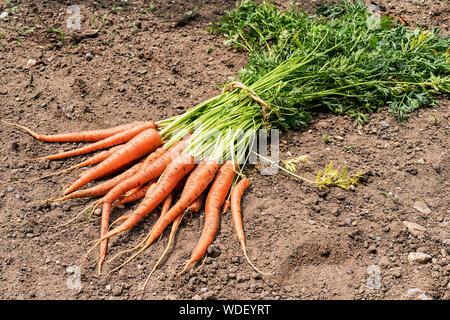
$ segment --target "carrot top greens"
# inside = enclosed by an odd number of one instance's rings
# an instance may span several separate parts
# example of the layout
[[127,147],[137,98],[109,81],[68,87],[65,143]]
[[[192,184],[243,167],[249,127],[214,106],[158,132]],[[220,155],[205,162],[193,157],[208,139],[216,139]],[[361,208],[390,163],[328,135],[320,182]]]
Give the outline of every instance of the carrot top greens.
[[167,147],[193,131],[189,146],[184,150],[200,160],[209,155],[221,162],[229,158],[245,164],[245,152],[259,128],[295,129],[308,124],[314,110],[328,110],[336,114],[350,115],[359,126],[367,122],[370,114],[387,106],[399,121],[406,119],[409,113],[421,107],[434,105],[436,95],[450,93],[450,37],[442,36],[437,29],[431,32],[420,28],[410,30],[383,15],[377,23],[362,2],[342,2],[336,5],[322,6],[317,15],[311,16],[294,7],[282,12],[265,1],[260,5],[250,0],[244,0],[218,22],[213,24],[211,30],[224,35],[226,44],[248,51],[249,57],[248,64],[238,72],[239,79],[226,84],[222,93],[189,109],[183,114],[157,122],[161,135]]
[[439,30],[428,31],[420,28],[410,30],[383,14],[379,21],[375,20],[363,3],[344,1],[335,5],[322,5],[315,16],[310,16],[293,6],[289,10],[281,11],[266,1],[261,4],[246,0],[241,2],[236,9],[227,12],[226,16],[212,26],[211,30],[225,35],[225,44],[247,50],[250,56],[249,62],[239,73],[240,80],[247,85],[255,83],[283,63],[305,57],[305,63],[298,67],[290,69],[287,77],[264,92],[258,92],[269,104],[279,107],[280,118],[272,117],[274,125],[287,129],[307,124],[311,117],[311,110],[325,108],[336,114],[346,114],[352,116],[359,125],[369,120],[368,114],[388,106],[390,111],[400,120],[405,120],[409,113],[421,107],[434,105],[436,93],[450,93],[450,38],[439,34]]

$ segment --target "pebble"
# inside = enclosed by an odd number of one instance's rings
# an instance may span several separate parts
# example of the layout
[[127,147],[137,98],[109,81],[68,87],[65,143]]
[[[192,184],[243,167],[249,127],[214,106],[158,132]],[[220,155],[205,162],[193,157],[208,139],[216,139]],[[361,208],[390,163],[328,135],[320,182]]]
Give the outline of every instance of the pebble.
[[89,52],[86,53],[84,58],[88,61],[91,61],[93,59],[93,55]]
[[433,300],[433,299],[425,294],[421,289],[417,288],[412,288],[407,291],[407,296],[416,300]]
[[33,59],[28,59],[27,64],[28,67],[32,67],[36,65],[37,63],[37,61]]
[[7,189],[8,192],[10,192],[14,191],[14,188],[12,186],[8,186]]
[[77,266],[75,265],[70,265],[72,266],[68,266],[66,269],[66,273],[71,274],[73,274],[74,273]]
[[221,250],[219,246],[215,245],[210,245],[208,248],[208,256],[213,257],[211,258],[215,258],[221,255]]
[[425,214],[427,215],[431,213],[431,211],[427,205],[424,201],[416,201],[413,206],[416,210],[423,214]]
[[123,288],[121,285],[116,285],[118,286],[114,286],[113,290],[112,288],[112,293],[114,296],[118,296],[122,294]]
[[415,264],[424,264],[430,261],[431,261],[432,257],[429,255],[422,252],[410,252],[408,256],[408,260],[410,264],[410,265]]
[[381,289],[382,285],[381,280],[381,270],[379,266],[375,265],[371,265],[366,269],[366,273],[368,276],[366,283],[366,284],[369,289],[376,290]]
[[234,273],[229,273],[228,275],[228,279],[236,279],[236,274]]
[[71,265],[73,266],[68,266],[66,269],[66,273],[70,274],[66,281],[66,285],[69,290],[76,290],[80,292],[82,288],[81,283],[81,271],[80,267],[76,265]]
[[385,122],[384,120],[380,122],[380,124],[381,126],[386,128],[390,126],[390,125],[386,120]]
[[74,105],[70,105],[64,108],[65,112],[70,113],[72,113],[74,111],[75,107]]
[[423,235],[425,233],[426,229],[422,226],[416,223],[407,221],[403,221],[403,224],[407,227],[409,232],[414,235],[417,236]]
[[9,13],[6,11],[2,12],[0,15],[0,19],[4,19],[7,18]]

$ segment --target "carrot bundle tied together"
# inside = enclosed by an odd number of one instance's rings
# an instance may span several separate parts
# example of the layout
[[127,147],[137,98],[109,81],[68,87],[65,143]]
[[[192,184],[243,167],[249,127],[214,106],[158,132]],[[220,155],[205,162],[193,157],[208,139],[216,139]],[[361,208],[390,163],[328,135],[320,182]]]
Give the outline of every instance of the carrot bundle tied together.
[[[204,226],[198,242],[184,268],[177,275],[184,273],[191,265],[204,257],[209,246],[214,240],[219,228],[222,206],[224,213],[230,204],[237,234],[245,253],[245,246],[240,215],[240,197],[247,186],[244,178],[233,190],[230,200],[226,199],[236,175],[237,162],[229,160],[221,164],[216,158],[220,158],[219,153],[202,158],[198,165],[195,164],[195,157],[191,154],[192,150],[187,151],[192,133],[184,134],[187,139],[175,141],[169,147],[163,146],[163,139],[152,120],[100,130],[95,130],[49,136],[36,134],[28,128],[17,125],[37,139],[50,142],[77,141],[95,141],[93,143],[77,149],[36,159],[63,159],[107,148],[84,161],[65,170],[71,170],[85,166],[92,166],[79,175],[77,179],[64,191],[64,197],[48,201],[61,201],[70,199],[103,196],[91,205],[102,206],[100,237],[86,255],[98,245],[100,250],[97,268],[100,274],[105,259],[109,238],[130,229],[161,205],[161,215],[143,240],[134,248],[120,252],[111,260],[124,253],[140,249],[113,271],[121,267],[133,259],[158,239],[167,227],[172,224],[168,245],[149,275],[145,284],[171,248],[175,234],[185,213],[199,212],[205,202],[205,217]],[[135,201],[142,199],[136,209],[117,218],[112,224],[121,223],[110,230],[109,222],[111,210],[119,205]],[[79,189],[85,185],[113,173],[113,177],[89,188]],[[172,206],[173,198],[178,192],[179,196]]]

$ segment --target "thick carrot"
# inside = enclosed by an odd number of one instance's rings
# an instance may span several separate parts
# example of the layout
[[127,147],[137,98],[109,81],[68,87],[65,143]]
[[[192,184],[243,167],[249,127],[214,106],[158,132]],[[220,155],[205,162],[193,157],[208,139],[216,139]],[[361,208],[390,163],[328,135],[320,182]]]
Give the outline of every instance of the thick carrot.
[[93,197],[104,195],[116,185],[122,181],[133,175],[137,173],[143,165],[142,163],[138,163],[133,166],[119,175],[105,181],[88,189],[78,190],[67,195],[61,198],[49,201],[55,202],[62,201],[70,199],[78,198]]
[[65,191],[65,195],[70,193],[89,182],[100,177],[106,172],[110,172],[135,160],[151,152],[161,145],[162,141],[158,132],[154,129],[147,129],[140,133],[128,142],[121,148],[98,165],[97,165],[95,170],[90,171],[78,179]]
[[15,123],[7,122],[9,121],[2,120],[4,123],[18,127],[24,130],[38,140],[48,142],[90,142],[99,141],[121,132],[128,130],[137,126],[144,124],[153,125],[150,127],[155,128],[154,121],[149,121],[145,122],[143,121],[130,123],[118,126],[102,129],[93,130],[76,132],[72,132],[60,134],[48,135],[37,134],[28,128]]
[[41,160],[46,159],[50,160],[61,159],[80,155],[111,147],[117,145],[127,142],[138,135],[144,131],[151,129],[155,131],[153,122],[147,122],[124,131],[119,132],[102,140],[93,143],[76,149],[52,155],[31,159],[28,160]]
[[[150,162],[149,161],[153,160],[161,155],[165,150],[161,148],[158,148],[153,152],[145,158],[138,159],[139,163],[143,163],[144,164],[141,166],[141,170],[147,162],[148,163]],[[123,172],[123,171],[128,169],[135,161],[132,162],[124,165],[111,171],[104,171],[102,175],[99,178],[109,175],[112,175],[118,172]],[[92,171],[94,171],[98,169],[95,167],[91,167],[89,168],[78,175],[78,179]]]
[[200,260],[206,253],[209,246],[214,240],[219,228],[221,210],[235,176],[235,164],[231,161],[227,161],[221,165],[208,194],[205,205],[205,222],[203,230],[199,240],[183,270],[177,274],[177,276],[181,275],[188,269],[190,265]]
[[[178,182],[194,168],[194,160],[192,156],[188,154],[182,154],[169,163],[169,164],[162,174],[157,183],[152,185],[153,188],[149,188],[145,197],[136,210],[127,215],[127,219],[121,224],[102,236],[86,254],[86,256],[100,243],[119,233],[129,230],[157,207],[173,190],[176,186]],[[109,217],[110,207],[110,203],[104,203],[104,208],[109,205],[109,210],[102,212],[102,221],[107,220],[105,216]]]
[[256,268],[250,260],[247,254],[247,250],[244,233],[241,212],[241,200],[243,195],[245,191],[250,185],[250,180],[245,177],[239,181],[234,187],[231,193],[231,213],[234,226],[237,237],[246,258],[249,264],[258,272],[266,275],[270,275],[270,273],[265,273]]

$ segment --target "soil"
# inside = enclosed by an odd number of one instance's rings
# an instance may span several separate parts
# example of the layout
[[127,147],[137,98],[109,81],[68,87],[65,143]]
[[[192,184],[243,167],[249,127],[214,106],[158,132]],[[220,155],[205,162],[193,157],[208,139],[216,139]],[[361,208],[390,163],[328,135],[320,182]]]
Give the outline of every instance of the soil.
[[[98,216],[79,218],[68,226],[62,226],[88,205],[91,200],[72,200],[61,203],[44,204],[42,200],[58,197],[63,187],[75,179],[78,171],[27,183],[9,182],[48,174],[76,164],[81,158],[58,161],[29,162],[24,159],[70,149],[81,144],[50,144],[37,141],[22,131],[7,125],[0,125],[1,147],[0,186],[0,294],[2,300],[41,299],[115,299],[126,300],[149,299],[321,299],[371,299],[450,299],[450,234],[449,195],[450,159],[448,154],[449,118],[449,99],[442,98],[436,106],[419,110],[400,124],[386,111],[373,115],[371,122],[363,127],[356,127],[350,118],[318,113],[307,129],[281,135],[281,158],[286,159],[309,154],[310,162],[299,165],[298,174],[311,178],[330,161],[338,170],[348,166],[350,173],[366,170],[367,178],[354,190],[347,191],[337,188],[320,190],[281,172],[276,175],[260,175],[257,167],[249,167],[250,186],[243,199],[243,215],[249,255],[255,265],[273,276],[262,276],[254,272],[243,256],[235,236],[229,212],[223,215],[220,230],[202,266],[198,265],[179,277],[174,276],[189,257],[202,229],[203,212],[186,217],[180,226],[172,252],[155,273],[145,291],[140,287],[167,244],[167,234],[118,272],[107,275],[108,270],[122,260],[107,263],[100,277],[95,270],[95,254],[81,268],[81,284],[73,281],[76,268],[99,232]],[[35,1],[12,1],[13,9],[1,1],[0,12],[11,11],[6,20],[0,22],[0,118],[26,125],[38,132],[49,133],[106,127],[143,119],[159,120],[177,114],[220,92],[220,84],[233,77],[246,61],[246,54],[225,47],[220,36],[207,32],[207,27],[235,5],[235,0],[165,1],[130,1],[126,3],[102,1]],[[388,11],[411,22],[439,27],[448,35],[450,18],[448,1],[383,1],[376,2]],[[135,228],[110,241],[109,256],[138,244],[158,217],[151,214]],[[82,19],[79,30],[69,30],[67,7],[75,3],[79,6]],[[409,262],[408,255],[417,251],[430,256],[420,263]],[[307,0],[300,3],[309,12],[313,12],[320,1]],[[114,211],[113,219],[137,206],[132,204]],[[422,227],[406,227],[405,221],[415,223]],[[275,1],[282,8],[291,1]],[[324,144],[323,134],[332,139]],[[53,28],[63,32],[47,32]]]

